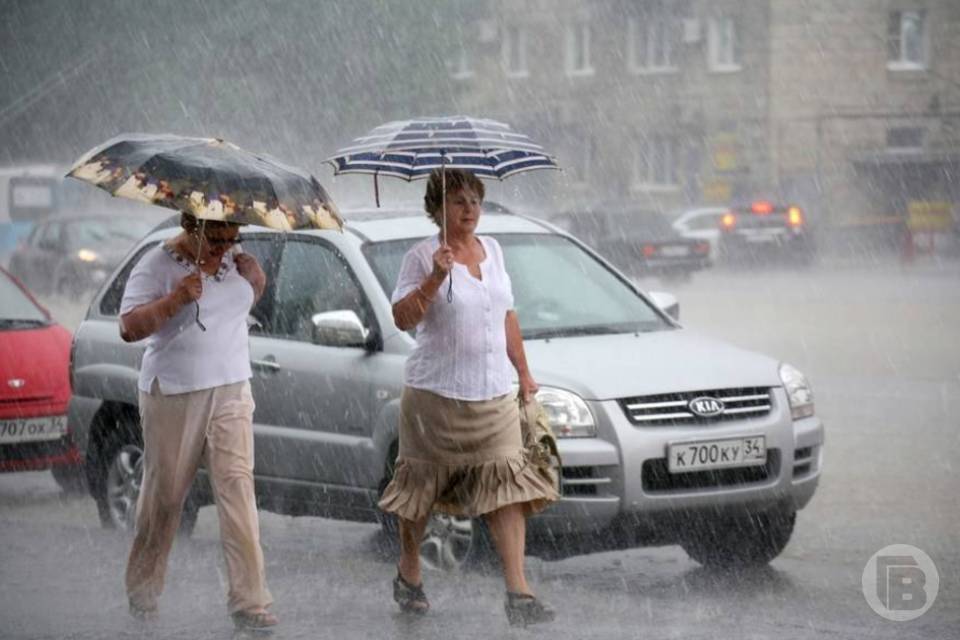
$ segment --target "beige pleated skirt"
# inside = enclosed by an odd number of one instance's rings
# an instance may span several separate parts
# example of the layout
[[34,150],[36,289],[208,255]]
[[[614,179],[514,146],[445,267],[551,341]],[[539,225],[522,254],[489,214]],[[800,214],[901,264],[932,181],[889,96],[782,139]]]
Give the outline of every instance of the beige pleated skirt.
[[559,498],[556,488],[542,477],[528,461],[522,445],[518,402],[513,394],[485,401],[464,401],[446,398],[427,391],[406,387],[402,395],[399,431],[399,453],[393,477],[379,503],[380,509],[408,520],[420,520],[435,510],[450,515],[474,517],[489,513],[510,504],[523,504],[527,514],[537,513]]

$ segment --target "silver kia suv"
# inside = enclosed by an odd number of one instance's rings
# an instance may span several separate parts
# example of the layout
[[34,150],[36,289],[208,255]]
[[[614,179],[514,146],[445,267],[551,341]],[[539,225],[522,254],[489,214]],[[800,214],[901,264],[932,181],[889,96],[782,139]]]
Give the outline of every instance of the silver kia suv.
[[[789,364],[700,335],[679,325],[675,300],[645,294],[603,258],[563,231],[533,217],[487,212],[478,232],[496,237],[503,248],[531,368],[541,387],[539,396],[560,439],[562,501],[529,522],[531,549],[584,551],[644,544],[680,544],[698,563],[734,565],[766,563],[780,553],[790,538],[796,514],[812,498],[820,476],[824,433],[807,379]],[[285,514],[307,514],[393,525],[376,508],[379,493],[389,480],[397,450],[397,427],[404,361],[414,348],[414,336],[394,327],[389,299],[403,255],[413,243],[437,230],[422,212],[348,212],[345,232],[313,230],[283,233],[252,227],[243,229],[243,250],[257,256],[269,277],[268,289],[249,317],[255,415],[255,479],[261,507]],[[121,342],[116,318],[125,280],[143,252],[178,231],[174,220],[143,239],[95,298],[74,339],[69,429],[84,455],[90,490],[106,526],[129,527],[139,487],[142,447],[137,415],[137,371],[144,345]],[[485,543],[481,524],[437,516],[422,541],[425,562],[450,569],[470,560]],[[211,499],[202,477],[185,506],[183,528],[191,528],[198,508]]]

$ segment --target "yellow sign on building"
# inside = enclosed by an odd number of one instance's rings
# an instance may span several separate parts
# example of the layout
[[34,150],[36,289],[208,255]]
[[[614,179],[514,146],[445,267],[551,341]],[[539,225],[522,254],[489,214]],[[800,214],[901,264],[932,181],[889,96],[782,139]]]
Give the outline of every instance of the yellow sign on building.
[[930,232],[949,231],[953,226],[952,206],[950,202],[942,201],[910,201],[908,205],[908,219],[907,224],[911,231]]

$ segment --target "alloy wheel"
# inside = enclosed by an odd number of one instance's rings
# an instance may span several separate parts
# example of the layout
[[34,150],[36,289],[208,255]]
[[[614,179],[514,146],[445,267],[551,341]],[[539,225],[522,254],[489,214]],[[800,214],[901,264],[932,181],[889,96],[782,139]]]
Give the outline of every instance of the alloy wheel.
[[137,502],[141,488],[143,473],[143,450],[136,445],[126,444],[118,450],[109,468],[106,481],[106,489],[110,516],[116,528],[123,530],[133,530]]
[[460,571],[468,559],[474,544],[474,527],[476,526],[470,518],[452,516],[441,514],[433,514],[428,522],[420,548],[421,561],[427,569],[451,572]]

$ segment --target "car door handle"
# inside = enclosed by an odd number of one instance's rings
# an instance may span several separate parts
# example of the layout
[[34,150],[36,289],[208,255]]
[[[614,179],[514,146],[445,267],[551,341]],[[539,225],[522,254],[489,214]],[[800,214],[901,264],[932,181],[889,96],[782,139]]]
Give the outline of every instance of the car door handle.
[[277,362],[275,356],[267,356],[261,360],[251,360],[250,363],[253,369],[258,371],[271,373],[280,371],[281,367]]

